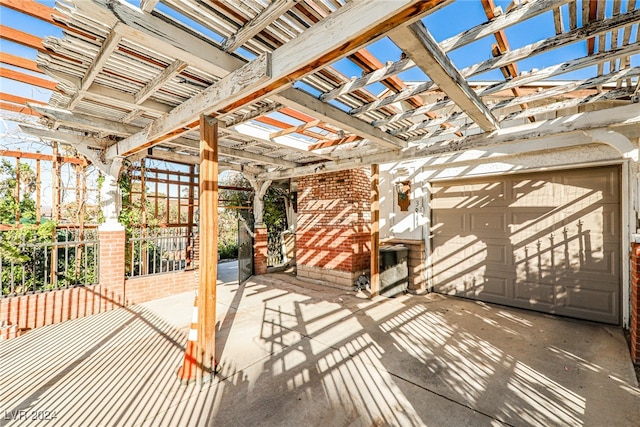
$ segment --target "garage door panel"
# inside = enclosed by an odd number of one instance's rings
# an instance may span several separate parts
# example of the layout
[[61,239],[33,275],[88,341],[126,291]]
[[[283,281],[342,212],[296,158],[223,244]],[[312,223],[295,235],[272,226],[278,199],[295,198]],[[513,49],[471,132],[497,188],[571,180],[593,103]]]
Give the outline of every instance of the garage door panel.
[[503,235],[508,238],[507,215],[505,212],[494,212],[482,210],[480,213],[470,213],[469,216],[470,232],[478,236],[490,236]]
[[[610,323],[619,323],[620,271],[620,238],[619,173],[617,166],[571,171],[503,177],[495,181],[455,183],[456,192],[449,192],[447,183],[434,185],[433,216],[433,269],[435,290],[481,300]],[[436,209],[442,205],[437,194],[456,195],[457,209]],[[495,205],[510,200],[505,207]]]
[[557,177],[558,182],[562,184],[563,195],[564,199],[573,200],[587,196],[597,195],[599,201],[603,203],[619,203],[620,196],[619,187],[619,172],[617,168],[600,168],[596,169],[589,169],[589,173],[585,175],[585,170],[565,171]]
[[554,305],[555,297],[554,285],[534,282],[522,281],[514,288],[514,299],[520,302],[521,307],[543,310],[545,311]]
[[610,323],[617,323],[617,316],[613,315],[618,311],[618,295],[614,292],[610,292],[577,288],[568,288],[566,291],[566,300],[564,306],[560,308],[557,313],[575,317],[586,318],[592,320]]
[[440,235],[449,236],[454,236],[459,234],[467,229],[465,220],[466,216],[464,212],[447,209],[438,212],[434,212],[432,216],[432,234],[436,236]]

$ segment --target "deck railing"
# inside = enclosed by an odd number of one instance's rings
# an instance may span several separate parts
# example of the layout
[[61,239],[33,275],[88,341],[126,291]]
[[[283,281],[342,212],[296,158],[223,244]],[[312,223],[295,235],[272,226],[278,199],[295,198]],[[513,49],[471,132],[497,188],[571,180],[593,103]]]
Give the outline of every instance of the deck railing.
[[81,235],[77,229],[57,229],[54,239],[38,237],[36,233],[29,235],[23,233],[17,234],[13,231],[0,231],[0,274],[2,289],[2,297],[16,296],[34,293],[94,284],[98,283],[99,271],[99,242],[96,229],[83,230]]
[[193,267],[193,257],[194,233],[187,227],[172,227],[168,228],[133,228],[127,240],[126,261],[126,276],[132,277],[157,274],[183,270]]

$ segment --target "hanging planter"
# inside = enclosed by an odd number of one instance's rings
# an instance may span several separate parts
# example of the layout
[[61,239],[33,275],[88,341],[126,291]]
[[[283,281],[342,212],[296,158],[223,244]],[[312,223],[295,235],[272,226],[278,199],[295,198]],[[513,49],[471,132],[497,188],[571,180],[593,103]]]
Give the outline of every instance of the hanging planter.
[[397,203],[401,210],[402,211],[408,211],[408,208],[411,202],[410,197],[411,192],[410,181],[404,181],[396,183]]

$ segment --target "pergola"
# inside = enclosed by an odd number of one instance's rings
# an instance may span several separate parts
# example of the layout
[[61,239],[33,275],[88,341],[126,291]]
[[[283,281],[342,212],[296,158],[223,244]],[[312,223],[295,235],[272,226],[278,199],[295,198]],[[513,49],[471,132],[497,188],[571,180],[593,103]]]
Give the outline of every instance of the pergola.
[[[527,146],[532,140],[587,135],[595,142],[601,130],[615,128],[617,132],[637,138],[640,119],[638,100],[640,67],[632,66],[640,48],[639,31],[640,13],[635,0],[596,1],[556,0],[515,1],[503,9],[490,0],[479,0],[487,16],[469,28],[447,14],[454,0],[161,0],[141,0],[140,9],[122,0],[102,0],[58,2],[54,11],[32,1],[2,0],[1,4],[62,27],[63,37],[32,41],[40,44],[37,64],[3,55],[3,62],[44,72],[57,82],[48,105],[28,103],[28,107],[42,116],[42,127],[22,126],[25,132],[46,139],[71,144],[107,174],[107,220],[116,221],[116,182],[123,160],[149,157],[200,165],[201,242],[215,242],[218,169],[242,171],[257,191],[256,205],[272,180],[373,165],[372,254],[376,250],[377,165],[515,142]],[[519,29],[529,19],[544,19],[555,30],[544,38],[511,50],[505,33]],[[517,62],[572,45],[582,47],[560,63],[520,73]],[[455,66],[450,53],[469,45],[477,46],[486,59],[463,68]],[[449,19],[456,35],[437,41],[422,19]],[[203,296],[214,286],[206,277],[215,277],[215,262],[202,261],[200,278]],[[428,78],[418,82],[404,82],[398,75],[412,69],[420,69]],[[550,79],[580,70],[594,70],[589,77],[548,83]],[[351,61],[362,73],[350,78],[337,70],[339,61]],[[473,77],[498,69],[504,78],[483,83]],[[390,43],[395,59],[377,57],[379,43]],[[215,259],[215,244],[201,246],[201,260]],[[3,31],[3,35],[25,43],[31,34]],[[627,156],[638,156],[631,146],[621,147]],[[211,310],[202,305],[201,316],[211,316]],[[379,83],[387,89],[373,93]],[[4,100],[19,105],[23,100]],[[259,224],[262,209],[256,208]]]

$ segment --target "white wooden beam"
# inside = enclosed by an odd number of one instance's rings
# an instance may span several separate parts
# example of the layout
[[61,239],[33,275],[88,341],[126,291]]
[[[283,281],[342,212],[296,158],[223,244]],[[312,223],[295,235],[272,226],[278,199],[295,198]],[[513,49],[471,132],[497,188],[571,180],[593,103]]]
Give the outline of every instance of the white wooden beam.
[[134,95],[134,101],[137,105],[144,101],[149,97],[163,85],[186,68],[189,65],[180,60],[176,60],[155,77],[146,84],[139,92]]
[[372,72],[366,74],[359,78],[351,80],[328,92],[322,94],[320,97],[321,101],[327,102],[354,91],[363,88],[367,85],[381,81],[389,77],[394,76],[415,66],[415,63],[408,57],[385,66]]
[[396,30],[390,34],[391,40],[407,54],[449,97],[456,104],[485,131],[492,131],[499,127],[499,123],[469,85],[427,30],[420,21],[407,27]]
[[79,90],[71,99],[66,109],[72,110],[75,108],[82,98],[84,92],[89,88],[106,63],[111,55],[117,48],[122,36],[116,32],[117,24],[116,28],[112,29],[101,45],[97,55],[90,65],[82,80]]
[[[139,109],[143,109],[151,113],[160,115],[169,112],[172,108],[171,106],[151,100],[147,100],[137,105],[132,94],[109,87],[101,85],[95,82],[82,93],[85,98],[130,110]],[[55,79],[66,83],[70,86],[74,87],[76,91],[79,91],[82,84],[81,79],[67,73],[44,66],[39,66],[45,73]]]
[[159,1],[160,0],[140,0],[140,9],[146,12],[150,13],[155,8]]
[[[94,116],[78,113],[73,113],[67,110],[63,110],[52,107],[39,104],[27,103],[30,108],[55,121],[55,122],[76,128],[99,132],[112,135],[127,136],[139,131],[141,128],[132,125],[109,120]],[[118,154],[115,152],[114,157]]]
[[298,167],[293,169],[282,171],[272,171],[267,174],[258,175],[259,178],[280,179],[342,170],[358,167],[363,167],[376,163],[384,164],[430,157],[467,150],[487,148],[493,146],[521,141],[526,144],[533,140],[556,137],[568,138],[574,134],[594,129],[616,128],[640,124],[640,110],[637,103],[624,106],[611,108],[604,114],[600,111],[587,112],[554,119],[540,121],[512,127],[504,127],[493,132],[469,136],[436,144],[430,144],[428,139],[422,144],[410,147],[403,150],[390,151],[353,158],[348,158],[337,161]]
[[508,12],[478,26],[472,28],[464,32],[451,37],[441,42],[440,46],[443,51],[447,52],[464,46],[482,38],[493,34],[510,26],[551,10],[571,1],[572,0],[539,0],[535,1],[530,1]]
[[255,60],[238,69],[175,108],[169,113],[154,121],[143,131],[137,133],[115,144],[107,150],[107,157],[120,154],[126,156],[160,142],[162,137],[182,127],[189,125],[201,114],[208,115],[236,100],[243,98],[249,93],[258,88],[269,79],[270,67],[271,63],[269,54],[264,54]]
[[205,40],[181,29],[182,24],[174,24],[170,22],[171,18],[166,16],[160,18],[143,12],[136,7],[122,0],[94,0],[74,2],[75,7],[78,12],[85,14],[109,26],[115,26],[119,22],[125,24],[117,26],[116,30],[122,37],[136,43],[153,49],[173,58],[179,59],[197,68],[221,77],[243,65],[245,61],[238,57],[227,53]]
[[306,114],[316,117],[326,123],[329,123],[350,133],[355,134],[370,140],[375,143],[386,147],[396,149],[406,147],[406,142],[387,133],[375,128],[359,119],[355,118],[333,106],[323,102],[316,98],[298,89],[290,88],[270,97],[275,101]]
[[[640,52],[640,42],[636,42],[625,46],[612,50],[576,59],[560,64],[548,67],[544,69],[509,80],[492,85],[478,91],[477,94],[481,97],[491,95],[498,92],[516,87],[522,86],[552,77],[587,67],[595,65],[600,62]],[[444,100],[436,103],[426,105],[375,121],[371,124],[375,127],[383,126],[388,124],[453,105],[452,100]]]
[[248,22],[240,28],[223,43],[223,49],[229,52],[234,51],[263,30],[300,0],[273,0],[269,5]]

